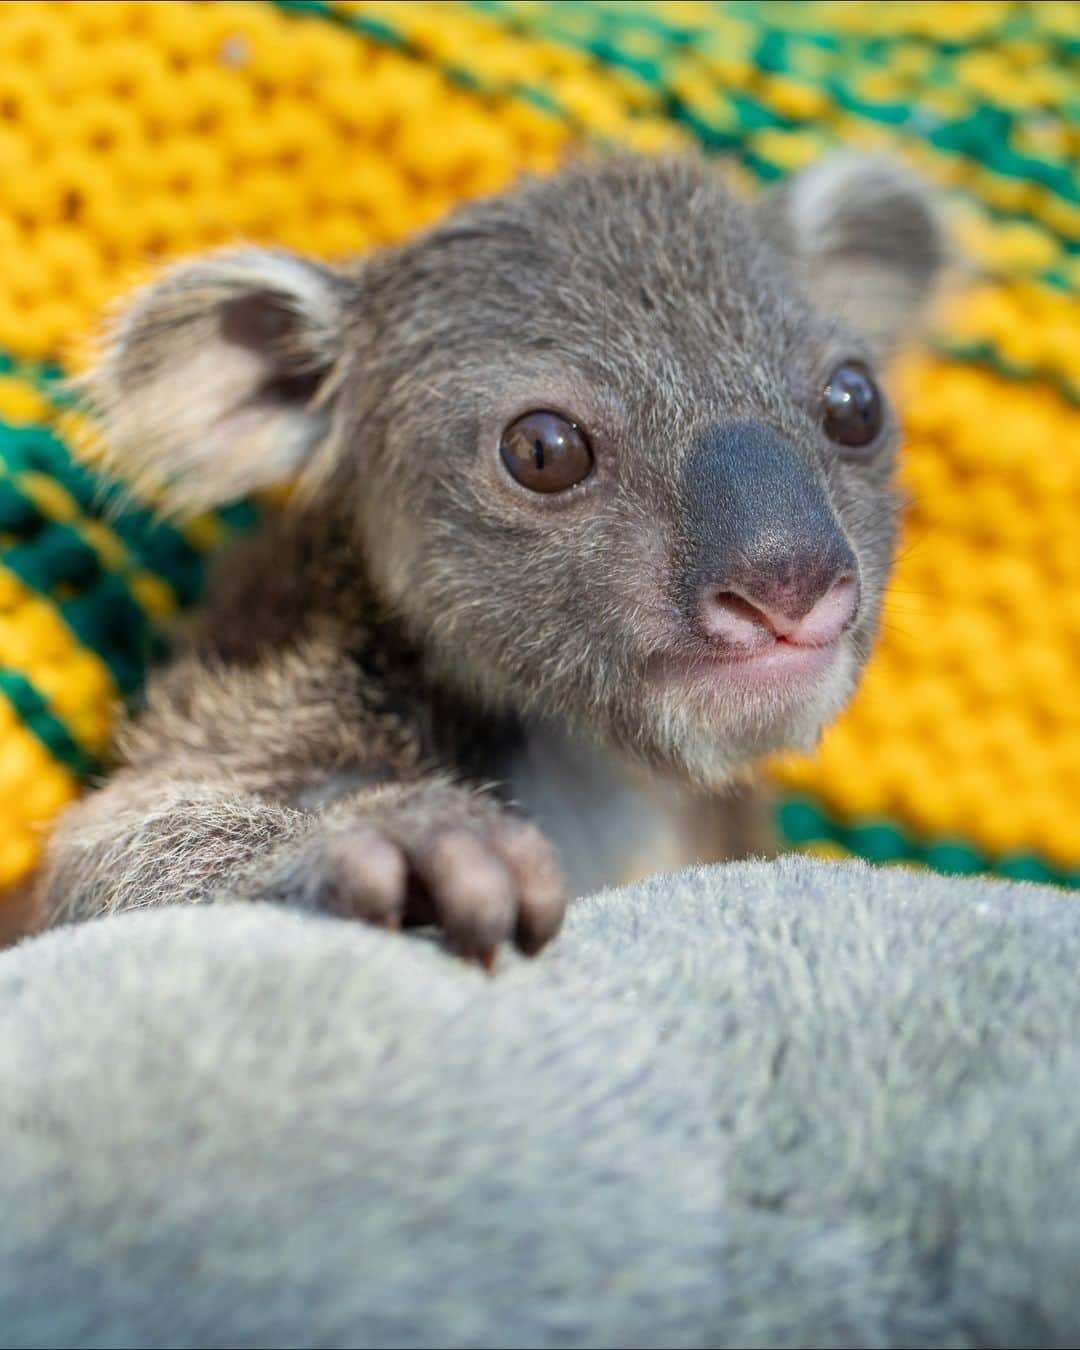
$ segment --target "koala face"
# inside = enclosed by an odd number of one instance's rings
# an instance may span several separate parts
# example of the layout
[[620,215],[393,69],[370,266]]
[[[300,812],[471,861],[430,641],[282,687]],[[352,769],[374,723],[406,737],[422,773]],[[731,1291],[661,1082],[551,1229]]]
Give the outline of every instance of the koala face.
[[864,159],[829,162],[752,207],[732,197],[704,161],[615,158],[587,162],[462,209],[441,226],[342,275],[288,255],[246,252],[186,265],[143,296],[121,327],[97,384],[127,471],[171,483],[177,500],[203,505],[296,473],[326,509],[349,514],[379,598],[399,617],[439,677],[493,710],[558,716],[636,756],[710,786],[751,758],[784,745],[807,746],[850,694],[873,637],[894,543],[896,422],[878,383],[880,363],[915,321],[941,257],[940,235],[920,190],[898,171]]

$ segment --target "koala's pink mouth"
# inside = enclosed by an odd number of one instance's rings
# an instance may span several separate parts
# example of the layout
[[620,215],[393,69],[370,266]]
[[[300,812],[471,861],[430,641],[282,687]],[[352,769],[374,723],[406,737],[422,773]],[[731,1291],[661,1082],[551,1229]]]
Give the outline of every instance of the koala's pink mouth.
[[833,663],[839,646],[838,638],[823,644],[796,643],[784,638],[779,638],[767,647],[747,652],[738,651],[725,654],[715,664],[740,670],[757,679],[787,680],[820,675]]
[[770,686],[780,688],[808,683],[823,677],[836,660],[842,640],[838,637],[824,644],[801,644],[781,638],[753,648],[718,648],[713,652],[666,664],[668,675],[697,681],[718,682],[746,688]]

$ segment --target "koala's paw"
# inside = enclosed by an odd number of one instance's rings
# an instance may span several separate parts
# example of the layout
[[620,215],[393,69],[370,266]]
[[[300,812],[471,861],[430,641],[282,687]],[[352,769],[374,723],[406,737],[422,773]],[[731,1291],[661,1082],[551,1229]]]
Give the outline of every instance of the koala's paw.
[[493,799],[454,785],[424,784],[388,790],[348,815],[330,815],[307,861],[306,902],[323,910],[393,928],[435,922],[458,952],[490,967],[497,946],[512,939],[523,952],[534,954],[558,933],[566,907],[565,885],[553,847],[536,827],[512,814]]

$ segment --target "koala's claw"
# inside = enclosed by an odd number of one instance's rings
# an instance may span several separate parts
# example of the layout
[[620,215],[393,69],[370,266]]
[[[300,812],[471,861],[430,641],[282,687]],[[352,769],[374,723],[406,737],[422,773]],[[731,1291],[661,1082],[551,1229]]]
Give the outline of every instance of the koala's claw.
[[435,801],[390,803],[367,819],[336,823],[322,837],[307,880],[307,902],[322,910],[389,928],[436,923],[456,951],[490,970],[497,946],[512,939],[524,953],[535,954],[558,933],[566,907],[565,887],[553,848],[541,832],[492,801],[458,789],[441,789]]

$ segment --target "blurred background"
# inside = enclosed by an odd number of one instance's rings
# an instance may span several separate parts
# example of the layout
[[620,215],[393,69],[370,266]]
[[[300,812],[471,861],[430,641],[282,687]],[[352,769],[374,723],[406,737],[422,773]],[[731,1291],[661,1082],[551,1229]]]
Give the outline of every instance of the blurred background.
[[276,243],[337,260],[406,235],[468,196],[496,190],[524,169],[546,169],[582,139],[653,149],[698,145],[724,163],[751,194],[839,144],[896,154],[941,187],[967,276],[937,312],[930,341],[901,359],[890,378],[908,433],[903,475],[911,503],[879,648],[855,703],[813,757],[772,765],[778,822],[788,847],[1080,886],[1080,11],[1078,3],[589,3],[482,0],[436,3],[17,2],[0,4],[0,892],[12,894],[33,868],[48,822],[106,762],[119,701],[135,693],[179,612],[197,601],[209,551],[257,515],[248,502],[181,526],[161,523],[99,473],[96,432],[62,382],[81,368],[110,303],[169,259],[239,239]]

